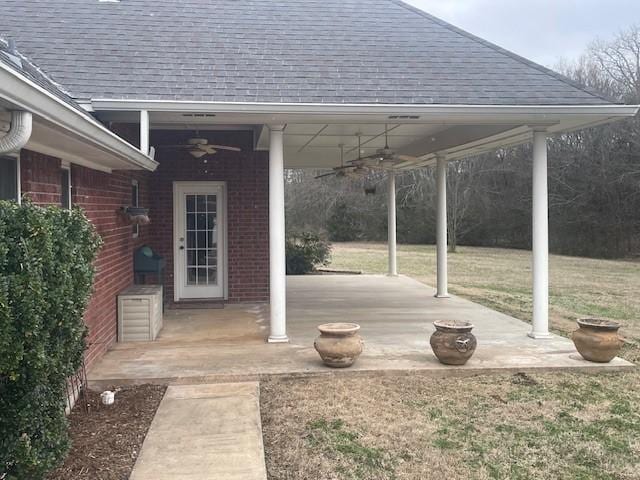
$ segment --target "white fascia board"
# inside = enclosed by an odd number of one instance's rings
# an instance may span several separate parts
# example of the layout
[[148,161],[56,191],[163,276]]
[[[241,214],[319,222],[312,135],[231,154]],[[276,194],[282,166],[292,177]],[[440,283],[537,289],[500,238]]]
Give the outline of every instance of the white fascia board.
[[327,104],[305,103],[266,103],[231,102],[156,100],[114,99],[91,99],[91,106],[94,111],[137,111],[142,110],[168,112],[208,112],[257,114],[356,115],[483,115],[556,115],[626,117],[635,116],[640,109],[640,105],[620,105],[616,104],[584,106],[560,105],[556,106],[540,105],[434,105],[390,104]]
[[0,97],[21,109],[29,112],[73,134],[89,144],[121,160],[135,168],[140,168],[152,171],[157,168],[158,163],[102,125],[87,113],[82,112],[63,101],[37,84],[6,65],[0,63]]

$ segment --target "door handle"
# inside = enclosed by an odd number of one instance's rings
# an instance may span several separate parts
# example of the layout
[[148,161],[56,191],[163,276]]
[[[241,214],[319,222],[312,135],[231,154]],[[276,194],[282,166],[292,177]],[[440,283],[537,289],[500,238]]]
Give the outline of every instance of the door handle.
[[179,248],[180,250],[184,250],[185,247],[184,246],[180,246]]

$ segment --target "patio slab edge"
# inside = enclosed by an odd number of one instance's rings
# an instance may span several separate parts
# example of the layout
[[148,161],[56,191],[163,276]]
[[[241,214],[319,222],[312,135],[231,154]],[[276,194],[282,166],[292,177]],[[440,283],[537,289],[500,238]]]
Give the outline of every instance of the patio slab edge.
[[108,378],[94,379],[88,378],[88,388],[98,391],[116,386],[151,384],[162,385],[190,385],[247,382],[259,382],[273,378],[284,379],[292,379],[315,378],[331,376],[349,376],[372,377],[420,375],[424,377],[438,379],[456,377],[503,375],[522,373],[531,374],[556,373],[580,373],[592,375],[596,374],[628,372],[635,370],[636,365],[617,357],[612,364],[594,364],[569,366],[489,367],[476,367],[472,366],[432,368],[362,369],[329,369],[320,371],[297,371],[239,374],[214,374],[198,376],[149,377],[131,378]]

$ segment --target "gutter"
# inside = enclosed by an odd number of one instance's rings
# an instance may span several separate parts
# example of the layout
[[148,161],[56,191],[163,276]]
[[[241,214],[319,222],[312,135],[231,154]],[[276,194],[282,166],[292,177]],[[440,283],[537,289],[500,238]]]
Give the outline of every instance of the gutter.
[[0,61],[0,97],[24,110],[57,126],[72,133],[89,144],[137,168],[153,171],[157,168],[158,163],[135,147],[122,139],[102,125],[87,113],[81,111],[65,102],[31,80]]

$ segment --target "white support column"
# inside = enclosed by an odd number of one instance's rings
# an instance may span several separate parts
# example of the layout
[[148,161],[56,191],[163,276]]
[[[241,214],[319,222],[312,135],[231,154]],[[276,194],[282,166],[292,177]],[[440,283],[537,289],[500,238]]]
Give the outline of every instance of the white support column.
[[548,315],[549,302],[548,295],[549,285],[548,254],[548,191],[547,168],[547,135],[545,131],[534,131],[533,144],[533,173],[532,214],[533,228],[532,232],[533,310],[532,330],[528,336],[536,339],[549,338]]
[[270,330],[269,343],[281,343],[288,342],[286,330],[286,295],[285,242],[285,214],[284,191],[284,125],[270,125],[269,170],[269,241],[270,263]]
[[396,172],[390,171],[388,175],[389,182],[388,187],[388,267],[388,276],[397,276],[397,250],[396,227]]
[[436,232],[437,240],[437,298],[448,298],[448,279],[447,250],[448,246],[447,235],[447,160],[443,157],[439,156],[437,159],[437,170],[436,174],[437,194]]
[[143,154],[148,155],[149,153],[150,142],[149,137],[149,113],[145,110],[140,110],[140,150]]

